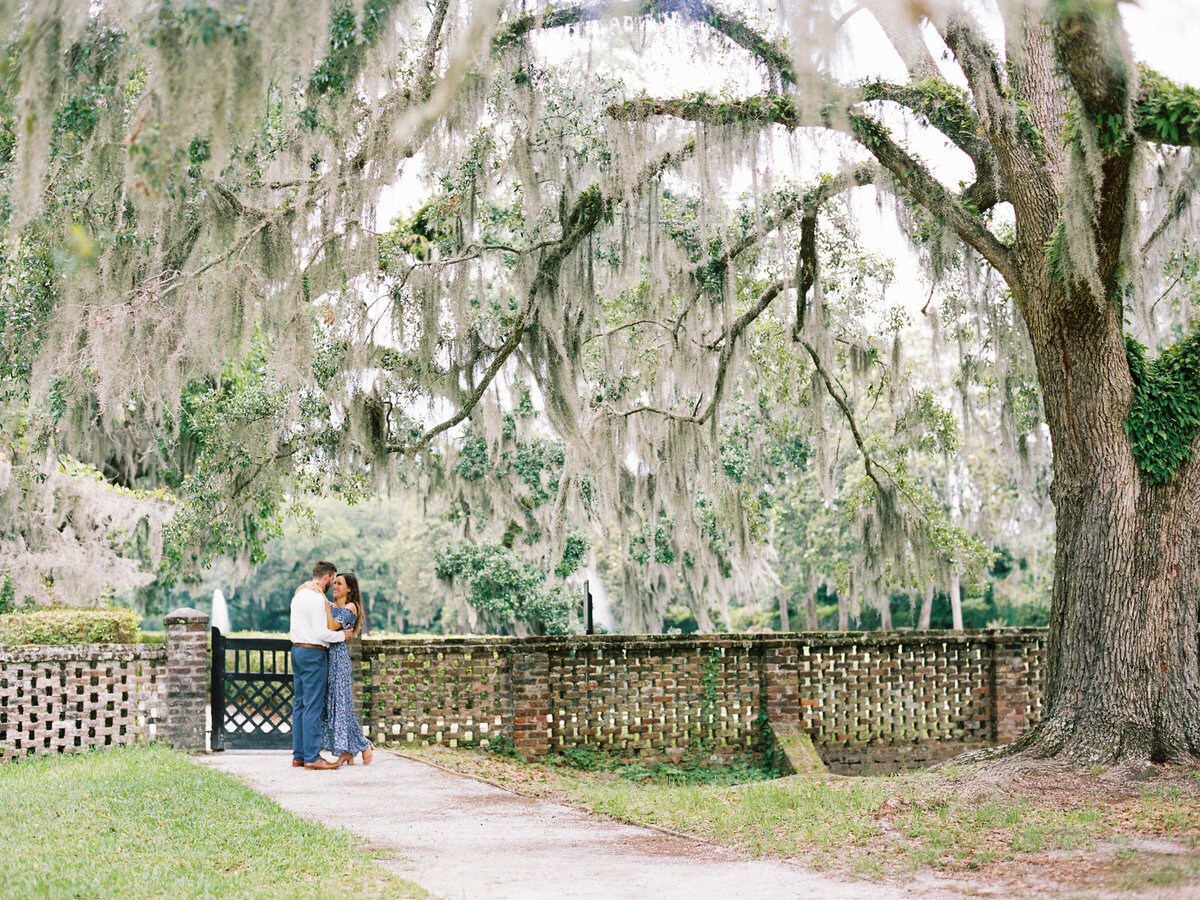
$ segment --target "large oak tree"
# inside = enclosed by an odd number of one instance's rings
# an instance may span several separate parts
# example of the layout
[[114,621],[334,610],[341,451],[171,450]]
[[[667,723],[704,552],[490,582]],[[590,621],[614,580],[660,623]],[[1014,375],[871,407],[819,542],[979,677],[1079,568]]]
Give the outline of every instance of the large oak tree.
[[[487,498],[490,519],[520,523],[534,541],[537,505],[553,506],[555,542],[596,495],[611,499],[610,515],[651,504],[640,547],[666,564],[675,559],[672,509],[684,510],[710,551],[720,510],[747,522],[747,495],[716,496],[721,411],[751,336],[774,333],[842,415],[860,448],[876,526],[900,520],[905,543],[946,538],[909,482],[880,461],[859,429],[853,402],[830,369],[818,236],[833,198],[870,184],[904,198],[927,233],[960,241],[1004,281],[1025,324],[1053,447],[1057,548],[1044,718],[1018,749],[1080,763],[1192,760],[1200,751],[1196,426],[1200,419],[1198,339],[1186,337],[1151,360],[1125,336],[1126,308],[1144,287],[1142,268],[1188,213],[1190,175],[1156,220],[1139,225],[1139,195],[1152,154],[1200,143],[1200,97],[1133,62],[1115,2],[1003,2],[986,29],[958,4],[860,2],[845,14],[874,17],[908,70],[908,79],[839,81],[826,52],[844,22],[819,3],[748,14],[703,0],[645,0],[518,9],[499,3],[334,4],[298,18],[289,2],[233,7],[198,4],[26,4],[4,9],[12,29],[3,85],[7,309],[5,410],[30,436],[5,452],[20,465],[49,446],[98,463],[113,480],[131,486],[164,478],[196,501],[178,544],[233,546],[280,493],[280,475],[419,459],[456,482],[461,509],[478,508],[487,463],[434,450],[464,424],[491,433],[525,486],[511,496]],[[710,39],[761,70],[762,92],[719,99],[702,94],[629,95],[620,82],[584,71],[568,84],[536,60],[539,36],[593,26],[600,42],[632,25],[637,39],[620,45],[641,60],[669,56],[672,38]],[[811,187],[775,193],[714,240],[718,184],[753,153],[744,135],[771,129],[833,133],[857,149]],[[565,447],[562,472],[545,491],[544,451],[517,415],[505,415],[498,382],[516,369],[530,376]],[[947,187],[888,124],[894,108],[941,134],[973,164],[971,184]],[[376,235],[376,204],[419,160],[440,171],[440,191],[401,226]],[[689,167],[706,190],[684,201],[663,188],[662,175]],[[693,592],[711,589],[710,569],[692,558],[682,567]],[[662,121],[696,123],[696,140],[682,141]],[[639,383],[617,364],[657,371],[656,383]],[[654,345],[632,336],[643,329],[671,335]],[[789,227],[778,257],[765,249]]]
[[[684,1],[626,7],[628,12],[675,12],[720,32],[758,58],[779,80],[780,90],[728,103],[688,96],[639,99],[613,105],[609,114],[624,121],[664,115],[705,122],[745,122],[834,129],[847,134],[869,153],[907,195],[986,260],[1006,281],[1028,329],[1053,448],[1057,549],[1043,718],[1019,745],[1034,755],[1061,755],[1080,764],[1120,760],[1191,761],[1200,751],[1200,676],[1197,654],[1200,579],[1197,438],[1198,338],[1188,336],[1149,364],[1125,337],[1126,298],[1143,275],[1136,190],[1147,159],[1144,144],[1190,146],[1200,144],[1200,94],[1135,66],[1116,3],[1090,0],[1003,4],[1003,42],[995,45],[979,23],[957,6],[866,4],[911,70],[909,83],[846,85],[797,68],[795,54],[805,35],[791,35],[791,51],[711,4]],[[868,109],[874,99],[905,106],[969,155],[977,180],[960,191],[948,190]],[[969,90],[956,92],[941,76],[918,27],[931,25],[951,52]],[[1007,240],[989,228],[987,213],[1000,202],[1012,205],[1016,232]],[[1191,199],[1186,193],[1151,226],[1151,240]],[[595,10],[577,7],[581,19]]]

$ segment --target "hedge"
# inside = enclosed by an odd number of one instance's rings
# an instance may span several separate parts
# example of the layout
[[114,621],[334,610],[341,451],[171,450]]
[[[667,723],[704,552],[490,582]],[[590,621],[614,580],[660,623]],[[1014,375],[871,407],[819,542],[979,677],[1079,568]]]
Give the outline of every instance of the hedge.
[[71,644],[106,643],[128,644],[136,642],[141,617],[135,610],[123,608],[71,608],[49,607],[22,610],[0,615],[0,644],[15,645],[40,644]]

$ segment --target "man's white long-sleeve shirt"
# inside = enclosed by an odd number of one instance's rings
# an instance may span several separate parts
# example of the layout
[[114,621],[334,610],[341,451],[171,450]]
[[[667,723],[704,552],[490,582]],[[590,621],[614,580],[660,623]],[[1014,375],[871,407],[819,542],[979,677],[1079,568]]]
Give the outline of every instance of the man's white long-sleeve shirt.
[[341,630],[333,631],[327,627],[326,607],[327,603],[325,596],[307,588],[301,588],[292,599],[290,609],[290,638],[293,643],[308,644],[316,644],[324,646],[345,640],[345,632]]

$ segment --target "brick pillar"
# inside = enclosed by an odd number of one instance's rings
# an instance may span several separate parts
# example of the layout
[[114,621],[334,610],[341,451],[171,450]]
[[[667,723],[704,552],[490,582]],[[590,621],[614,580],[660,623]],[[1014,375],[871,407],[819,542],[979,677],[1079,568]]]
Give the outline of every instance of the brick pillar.
[[208,698],[206,671],[208,626],[209,616],[193,608],[181,608],[164,616],[166,635],[167,665],[165,678],[166,686],[166,712],[157,734],[158,739],[164,741],[181,750],[200,751],[205,749],[205,721]]
[[795,642],[763,645],[761,666],[763,709],[767,717],[761,740],[763,753],[768,755],[779,774],[814,773],[826,771],[824,762],[816,750],[806,730],[807,723],[801,717],[807,713],[807,706],[817,701],[809,699],[802,700],[800,694],[800,668],[801,646]]
[[518,754],[527,760],[547,755],[550,747],[549,734],[551,715],[549,701],[549,661],[547,652],[523,652],[514,649],[511,659],[511,672],[513,743]]
[[799,648],[795,642],[777,645],[768,645],[763,648],[762,674],[764,686],[765,708],[770,724],[774,727],[800,728],[801,722],[801,713],[798,670]]
[[1031,694],[1030,667],[1025,653],[1028,642],[1017,635],[1006,635],[1002,633],[994,636],[992,642],[993,666],[992,714],[995,740],[998,744],[1010,743],[1020,737],[1027,729],[1027,711],[1036,700]]

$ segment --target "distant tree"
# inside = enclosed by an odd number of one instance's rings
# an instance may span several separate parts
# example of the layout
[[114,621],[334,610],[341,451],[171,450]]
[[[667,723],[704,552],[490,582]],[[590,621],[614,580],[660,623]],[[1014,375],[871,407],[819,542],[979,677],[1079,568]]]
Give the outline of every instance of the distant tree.
[[434,574],[437,549],[452,543],[452,529],[437,516],[424,517],[419,503],[412,497],[369,498],[352,505],[334,498],[316,499],[288,510],[279,535],[264,545],[261,563],[239,565],[228,559],[219,560],[196,582],[181,586],[174,603],[189,597],[202,604],[217,587],[227,593],[233,625],[239,631],[287,631],[290,599],[297,587],[309,578],[313,561],[329,558],[342,570],[356,573],[367,610],[369,631],[458,631],[456,600]]

